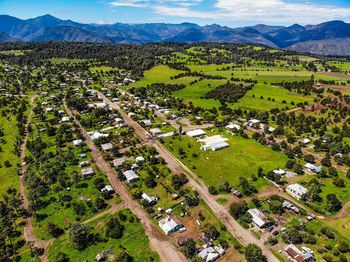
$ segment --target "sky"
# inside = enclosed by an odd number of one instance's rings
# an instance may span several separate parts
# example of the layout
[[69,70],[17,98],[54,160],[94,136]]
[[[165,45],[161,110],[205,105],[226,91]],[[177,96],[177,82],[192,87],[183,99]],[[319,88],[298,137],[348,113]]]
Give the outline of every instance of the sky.
[[350,23],[350,0],[333,0],[329,1],[323,0],[296,1],[286,0],[0,0],[0,14],[5,14],[24,19],[32,18],[46,14],[50,14],[62,19],[68,19],[79,22],[86,23],[90,23],[109,24],[118,22],[127,23],[174,23],[191,22],[203,25],[211,24],[215,23],[232,27],[244,26],[260,24],[277,25],[290,25],[296,23],[303,25],[319,23],[332,20],[342,20]]

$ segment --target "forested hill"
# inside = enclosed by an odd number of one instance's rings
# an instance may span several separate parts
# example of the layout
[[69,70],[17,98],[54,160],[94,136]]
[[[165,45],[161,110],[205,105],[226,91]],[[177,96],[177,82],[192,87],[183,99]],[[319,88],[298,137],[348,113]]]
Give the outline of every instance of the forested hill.
[[[83,24],[68,20],[62,20],[50,15],[46,15],[31,19],[23,20],[7,15],[0,15],[0,42],[13,41],[32,41],[36,42],[47,41],[63,41],[86,42],[114,43],[133,44],[142,44],[158,42],[185,42],[189,43],[202,42],[245,43],[261,44],[276,48],[292,48],[296,50],[314,53],[330,54],[337,55],[350,55],[349,49],[343,48],[349,42],[350,36],[350,24],[340,21],[331,21],[316,25],[303,26],[296,24],[288,27],[280,26],[257,25],[251,27],[233,28],[217,25],[200,26],[192,23],[172,24],[159,23],[141,24],[128,24],[118,23],[109,25]],[[327,46],[324,49],[320,50],[320,46]]]

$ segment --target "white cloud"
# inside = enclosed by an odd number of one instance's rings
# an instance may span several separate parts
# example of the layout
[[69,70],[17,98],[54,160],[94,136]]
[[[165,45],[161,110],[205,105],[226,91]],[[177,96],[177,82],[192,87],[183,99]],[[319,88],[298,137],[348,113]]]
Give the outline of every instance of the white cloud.
[[[139,8],[147,8],[155,13],[164,17],[175,17],[192,19],[196,18],[204,21],[208,18],[212,22],[243,24],[253,24],[262,23],[284,25],[295,23],[308,24],[314,24],[325,21],[332,20],[341,20],[350,21],[350,7],[339,7],[330,4],[324,5],[308,2],[286,2],[286,0],[192,0],[116,0],[110,4],[115,7],[124,6]],[[211,10],[198,9],[202,3],[208,1],[213,2]]]

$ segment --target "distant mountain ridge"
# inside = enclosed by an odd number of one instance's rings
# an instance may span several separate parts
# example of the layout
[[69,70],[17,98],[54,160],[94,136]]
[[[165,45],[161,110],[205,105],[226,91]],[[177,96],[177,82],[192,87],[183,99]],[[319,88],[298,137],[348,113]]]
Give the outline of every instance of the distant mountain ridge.
[[7,15],[0,15],[0,42],[17,41],[68,41],[91,42],[137,44],[143,44],[157,42],[188,42],[192,43],[199,42],[245,43],[263,44],[275,48],[290,48],[294,50],[316,53],[338,55],[350,55],[350,51],[345,45],[349,43],[350,35],[350,24],[342,21],[332,21],[314,25],[303,26],[296,24],[288,27],[282,26],[272,26],[260,24],[255,26],[235,28],[213,24],[214,25],[201,26],[191,23],[174,24],[158,23],[134,24],[125,24],[121,23],[100,25],[98,24],[85,24],[79,23],[69,20],[64,20],[48,15],[41,16],[31,19],[23,20]]

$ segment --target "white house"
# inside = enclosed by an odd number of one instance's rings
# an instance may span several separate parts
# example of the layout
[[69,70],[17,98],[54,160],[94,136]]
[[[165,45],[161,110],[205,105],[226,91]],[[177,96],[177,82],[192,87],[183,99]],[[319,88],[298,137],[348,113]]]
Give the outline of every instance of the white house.
[[69,122],[70,121],[70,117],[65,116],[67,117],[62,117],[61,122]]
[[144,163],[145,162],[145,158],[141,156],[139,156],[135,158],[136,163],[141,164],[139,163]]
[[226,141],[229,139],[223,137],[220,135],[216,135],[214,136],[208,137],[201,139],[197,140],[202,143],[204,144],[201,147],[202,150],[206,151],[211,150],[216,151],[230,146],[229,145]]
[[166,235],[169,235],[177,231],[182,228],[184,226],[176,222],[174,218],[170,216],[168,216],[162,219],[158,222],[160,228],[164,231]]
[[81,170],[82,175],[85,177],[86,177],[90,176],[94,174],[94,170],[90,167],[89,168],[85,168]]
[[235,129],[239,131],[241,128],[238,124],[230,124],[226,126],[227,129],[234,130]]
[[268,220],[264,214],[260,211],[257,209],[249,209],[247,212],[252,216],[252,220],[254,224],[255,224],[260,228],[261,228],[265,227],[268,222]]
[[299,184],[291,184],[286,188],[286,192],[296,198],[299,199],[305,194],[309,191],[304,187]]
[[73,142],[74,147],[75,146],[80,146],[83,142],[83,140],[79,139],[75,140]]
[[322,168],[322,166],[317,166],[310,163],[306,163],[304,166],[306,169],[317,174],[321,172]]
[[307,138],[304,138],[300,140],[301,144],[306,145],[310,143],[311,141],[311,140]]
[[150,129],[150,133],[154,136],[164,133],[158,128],[152,128],[154,129]]
[[198,130],[194,130],[186,132],[186,136],[187,135],[191,137],[197,137],[202,136],[206,134],[204,130],[200,129],[196,129]]
[[123,174],[125,177],[128,183],[131,183],[138,180],[139,178],[136,173],[132,170],[128,170],[128,171],[123,172]]
[[141,120],[141,122],[146,126],[151,126],[152,124],[151,120],[147,119]]
[[91,139],[94,140],[95,140],[99,139],[103,137],[107,137],[110,135],[101,133],[97,131],[95,132],[91,135]]
[[151,197],[149,196],[145,193],[144,193],[141,195],[142,199],[143,199],[149,203],[149,204],[153,204],[157,202],[158,198],[156,197]]
[[277,169],[273,171],[274,174],[283,176],[284,175],[286,174],[286,171],[282,169]]
[[107,185],[101,189],[101,192],[106,192],[110,193],[114,192],[114,189],[109,185]]

